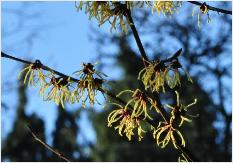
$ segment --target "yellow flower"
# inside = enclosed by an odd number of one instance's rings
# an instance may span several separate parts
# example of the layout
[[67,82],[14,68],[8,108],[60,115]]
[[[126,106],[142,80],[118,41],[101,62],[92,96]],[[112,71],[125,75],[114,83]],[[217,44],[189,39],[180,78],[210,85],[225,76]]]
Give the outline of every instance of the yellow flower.
[[168,63],[165,64],[165,61],[160,61],[160,60],[149,62],[150,61],[145,61],[147,64],[147,66],[140,71],[138,77],[138,79],[142,81],[144,85],[146,90],[149,88],[150,88],[152,92],[156,91],[156,92],[160,93],[158,92],[162,89],[163,92],[165,92],[165,81],[169,87],[173,89],[175,87],[179,85],[181,85],[180,78],[179,69],[181,68],[186,74],[188,78],[188,81],[192,82],[192,80],[188,73],[183,69],[177,58],[175,59],[174,59]]
[[88,1],[82,2],[84,1],[79,1],[79,5],[78,3],[74,3],[76,4],[77,11],[82,10],[83,5],[85,5],[85,13],[88,14],[89,14],[89,19],[92,19],[92,17],[95,17],[100,23],[104,21],[110,14],[111,16],[110,3],[111,2],[103,1]]
[[[79,98],[82,98],[82,104],[84,108],[85,106],[85,102],[86,102],[88,98],[90,103],[92,105],[94,105],[96,101],[99,105],[100,104],[96,98],[95,98],[97,94],[98,87],[96,85],[97,80],[92,78],[89,79],[81,80],[80,80],[77,87],[78,94]],[[86,98],[85,96],[85,91],[87,94]],[[100,80],[102,80],[101,78]],[[74,91],[76,91],[75,89]]]
[[[103,76],[107,76],[101,72],[95,70],[93,64],[89,63],[85,64],[84,62],[83,67],[83,69],[75,72],[75,74],[79,76],[80,78],[80,80],[73,92],[72,91],[71,99],[72,102],[79,101],[82,97],[82,104],[84,108],[85,106],[85,102],[89,99],[90,104],[93,105],[95,104],[95,100],[98,104],[100,104],[96,98],[97,92],[98,90],[102,89],[102,85],[104,81],[105,80],[101,77]],[[101,78],[94,78],[94,74],[95,75]],[[85,96],[86,94],[86,98]]]
[[[55,78],[53,75],[50,82],[45,84],[44,86],[41,86],[40,90],[40,94],[42,95],[44,100],[47,101],[53,100],[57,105],[61,104],[64,109],[64,102],[70,102],[71,94],[71,90],[70,92],[69,85],[70,79],[66,79],[61,77]],[[50,86],[51,88],[48,92],[46,96],[44,95],[46,90],[49,88]]]
[[176,11],[176,8],[181,5],[181,2],[165,1],[154,1],[152,7],[152,11],[153,13],[155,9],[158,12],[159,16],[161,12],[166,16],[168,14],[173,14],[174,11]]
[[165,77],[164,77],[167,71],[168,71],[164,63],[158,60],[159,61],[151,61],[153,62],[145,61],[149,64],[139,72],[138,79],[142,81],[144,85],[146,90],[149,88],[151,88],[151,91],[154,92],[154,91],[159,92],[161,88],[164,93],[165,91],[165,86],[164,88],[165,81]]
[[[178,119],[180,120],[179,127],[181,127],[184,121],[188,122],[192,122],[191,121],[190,119],[186,117],[186,115],[192,117],[196,117],[185,113],[188,111],[187,109],[192,106],[196,104],[197,100],[196,98],[194,101],[194,102],[186,106],[182,104],[180,104],[179,94],[176,90],[175,92],[177,97],[176,105],[174,106],[173,106],[166,104],[167,107],[171,109],[172,109],[172,119],[175,120],[173,119]],[[197,114],[196,116],[198,116]]]
[[117,122],[120,121],[119,123],[120,124],[116,126],[115,129],[118,130],[119,135],[122,136],[123,136],[124,133],[130,142],[132,137],[134,134],[134,129],[137,128],[138,130],[137,135],[138,133],[138,139],[140,142],[143,137],[143,133],[145,133],[145,132],[142,128],[140,123],[140,119],[139,118],[131,117],[130,113],[126,110],[128,109],[123,108],[121,105],[113,103],[113,104],[118,106],[119,108],[115,110],[112,111],[108,116],[108,127],[112,127],[112,124]]
[[[117,96],[117,97],[123,94],[124,93],[131,93],[132,95],[132,99],[129,100],[125,106],[125,108],[129,108],[128,107],[132,102],[133,104],[133,110],[131,115],[132,117],[136,117],[136,118],[141,116],[142,114],[144,119],[148,118],[151,119],[152,119],[149,115],[147,111],[147,106],[149,103],[153,103],[153,100],[151,98],[147,97],[145,93],[144,93],[138,89],[134,90],[136,91],[127,90],[120,92]],[[153,104],[151,107],[154,106]]]
[[169,87],[173,89],[174,87],[179,86],[181,85],[180,76],[179,69],[182,69],[184,71],[188,78],[188,82],[189,80],[192,84],[193,82],[191,78],[187,72],[182,66],[179,62],[177,58],[175,59],[169,64],[168,63],[167,70],[165,72],[166,81]]
[[[132,7],[132,3],[122,3],[115,1],[85,1],[87,2],[80,1],[79,4],[76,4],[77,11],[82,10],[83,5],[85,5],[85,13],[88,14],[89,14],[89,19],[92,19],[90,18],[95,17],[99,24],[99,26],[100,26],[106,22],[108,21],[111,25],[111,33],[113,29],[116,29],[116,23],[119,21],[120,26],[123,32],[127,33],[127,26],[128,22],[127,18],[124,18],[124,15],[125,17],[127,7]],[[126,9],[125,7],[126,4]]]
[[108,76],[103,73],[94,69],[94,65],[90,63],[83,63],[82,67],[84,68],[81,70],[76,71],[73,73],[80,77],[80,80],[90,79],[93,78],[93,75],[96,75],[102,79],[103,79],[103,76],[107,77]]
[[153,126],[152,129],[154,130],[153,133],[153,138],[156,139],[158,147],[165,148],[170,141],[171,140],[173,144],[176,149],[179,147],[177,147],[178,143],[176,142],[181,142],[181,146],[185,147],[185,141],[180,131],[174,128],[172,125],[173,122],[171,118],[170,123],[164,122],[160,122],[156,130]]
[[37,59],[34,63],[30,64],[21,71],[18,76],[20,78],[24,71],[27,71],[24,77],[24,85],[28,80],[28,86],[36,86],[35,83],[37,84],[39,81],[41,86],[43,84],[45,83],[45,78],[42,72],[41,66],[42,66],[41,62],[38,60]]
[[125,3],[127,7],[127,9],[132,9],[136,7],[141,8],[145,7],[144,6],[145,4],[147,8],[150,4],[150,2],[148,1],[125,1]]

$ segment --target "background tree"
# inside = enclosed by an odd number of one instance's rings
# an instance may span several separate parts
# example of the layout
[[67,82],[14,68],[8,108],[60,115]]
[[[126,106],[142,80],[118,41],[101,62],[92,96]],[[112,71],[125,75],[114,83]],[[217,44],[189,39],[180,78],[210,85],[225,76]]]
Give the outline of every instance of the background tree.
[[[77,124],[77,119],[79,119],[80,111],[76,111],[74,112],[70,111],[66,111],[68,110],[61,107],[63,106],[59,106],[58,109],[58,117],[57,117],[55,130],[53,133],[53,147],[63,154],[66,154],[66,157],[73,161],[90,161],[88,157],[87,159],[85,155],[83,152],[82,145],[81,145],[77,142],[79,130],[79,126]],[[49,159],[52,161],[61,161],[59,157],[57,155],[53,154],[52,158]],[[80,108],[76,109],[79,110]]]

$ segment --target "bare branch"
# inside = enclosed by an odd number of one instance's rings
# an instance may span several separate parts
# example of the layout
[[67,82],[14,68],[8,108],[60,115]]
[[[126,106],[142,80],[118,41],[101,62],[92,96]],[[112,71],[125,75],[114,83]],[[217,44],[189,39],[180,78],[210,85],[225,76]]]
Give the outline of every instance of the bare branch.
[[64,161],[68,162],[72,162],[70,160],[63,155],[58,151],[55,149],[54,149],[49,145],[43,141],[39,138],[37,136],[32,130],[30,126],[27,126],[28,129],[31,134],[35,140],[39,142],[41,144],[46,148],[52,152]]
[[[67,79],[70,78],[71,81],[75,82],[79,82],[79,80],[64,74],[53,69],[45,65],[41,64],[41,68],[45,70],[49,71],[55,74]],[[33,64],[33,62],[28,61],[21,59],[20,59],[16,57],[14,57],[3,52],[1,52],[1,57],[3,57],[17,61],[22,63],[29,64]]]
[[130,26],[132,31],[138,47],[142,57],[144,59],[147,61],[148,61],[148,58],[145,51],[139,36],[136,28],[134,24],[134,22],[132,18],[130,10],[129,11],[126,7],[127,14],[128,20],[129,18]]

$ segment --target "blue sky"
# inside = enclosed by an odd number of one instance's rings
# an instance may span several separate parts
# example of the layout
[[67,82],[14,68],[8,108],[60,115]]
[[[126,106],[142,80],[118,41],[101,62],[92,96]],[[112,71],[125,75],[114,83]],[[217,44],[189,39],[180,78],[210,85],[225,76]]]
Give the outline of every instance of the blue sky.
[[[26,3],[18,2],[2,2],[2,13],[1,17],[2,23],[2,50],[17,57],[32,60],[39,59],[45,64],[57,70],[67,74],[71,74],[75,71],[80,69],[83,62],[96,62],[97,49],[95,43],[90,41],[89,38],[92,32],[90,27],[98,28],[97,21],[88,21],[88,16],[83,13],[85,12],[77,12],[75,6],[74,2],[26,2],[31,4],[23,6]],[[34,112],[44,120],[46,124],[46,134],[48,138],[53,129],[55,120],[56,120],[57,106],[52,102],[44,102],[38,95],[38,90],[33,88],[28,88],[28,94],[30,98],[27,105],[27,113],[30,114]],[[11,91],[5,91],[3,87],[2,100],[8,104],[9,109],[5,110],[2,109],[2,134],[3,138],[10,130],[15,116],[15,111],[17,104],[17,92],[16,85],[11,84],[12,88]],[[11,61],[7,59],[1,59],[2,68],[2,83],[10,81],[11,83],[17,81],[18,73],[22,64]],[[83,112],[83,119],[78,123],[81,123],[82,129],[88,139],[94,140],[94,134],[85,116],[86,116],[84,109]],[[109,79],[117,78],[121,75],[121,70],[117,69],[104,69],[104,73],[109,74]],[[111,51],[112,54],[116,49],[111,45],[103,45],[106,49]],[[111,35],[108,24],[101,26],[101,30],[108,31],[109,35]],[[78,108],[81,104],[76,104],[71,106],[69,104],[68,108]],[[134,41],[131,46],[137,51],[137,47]],[[149,36],[142,39],[150,40]],[[97,105],[97,111],[102,109]],[[24,8],[23,12],[19,9],[23,7]],[[20,19],[23,23],[19,23]],[[15,28],[19,29],[15,32]],[[103,99],[101,96],[99,98]]]

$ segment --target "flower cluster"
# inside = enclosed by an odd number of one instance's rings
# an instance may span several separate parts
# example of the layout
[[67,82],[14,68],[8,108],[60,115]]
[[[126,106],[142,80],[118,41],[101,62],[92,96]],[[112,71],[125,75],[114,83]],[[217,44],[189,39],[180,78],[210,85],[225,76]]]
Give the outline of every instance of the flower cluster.
[[26,73],[24,77],[24,83],[25,85],[27,81],[28,82],[28,86],[36,86],[36,85],[39,81],[41,86],[43,84],[45,83],[45,79],[41,69],[42,65],[40,61],[38,60],[37,59],[34,63],[30,64],[21,71],[18,76],[20,78],[25,71],[26,71]]
[[188,77],[188,79],[191,83],[192,81],[187,72],[183,69],[181,64],[179,62],[177,58],[176,58],[168,64],[165,64],[165,62],[159,60],[150,62],[149,61],[145,61],[148,65],[139,72],[138,79],[142,81],[145,87],[145,89],[151,88],[151,91],[154,92],[154,91],[158,92],[162,89],[163,92],[165,92],[165,84],[166,82],[168,86],[173,89],[175,87],[181,85],[180,80],[180,76],[179,71],[178,69],[182,68]]
[[[95,102],[95,101],[99,104],[100,104],[96,98],[97,92],[101,87],[102,89],[102,85],[104,81],[103,76],[107,77],[106,76],[105,74],[94,69],[94,65],[90,63],[83,63],[83,69],[78,71],[74,72],[80,79],[79,83],[77,85],[76,89],[74,89],[73,94],[74,94],[78,95],[74,98],[78,99],[82,98],[82,104],[85,108],[85,102],[86,102],[88,98],[92,106]],[[95,78],[94,75],[99,76]],[[86,92],[87,96],[85,98],[85,94]]]
[[20,78],[25,71],[24,82],[25,84],[27,80],[29,86],[36,86],[36,84],[40,83],[40,89],[39,93],[43,98],[43,100],[48,101],[54,101],[57,105],[61,104],[64,109],[64,103],[74,103],[79,102],[82,98],[82,104],[85,108],[85,103],[88,98],[91,105],[95,104],[95,102],[99,103],[96,98],[97,92],[99,90],[103,90],[102,85],[105,82],[102,76],[106,76],[106,75],[94,69],[94,65],[90,63],[87,64],[83,63],[83,69],[74,73],[80,77],[80,81],[75,79],[67,76],[56,76],[53,72],[45,71],[50,73],[43,74],[42,68],[43,66],[39,60],[36,60],[35,63],[30,64],[19,73]]
[[82,9],[84,4],[85,6],[85,13],[88,14],[89,14],[89,19],[92,19],[94,17],[97,19],[100,24],[103,24],[110,15],[111,15],[110,2],[104,1],[88,1],[82,2],[84,1],[80,1],[76,3],[76,7],[78,11]]
[[127,33],[128,30],[127,29],[128,22],[127,15],[125,18],[127,6],[129,8],[133,6],[133,3],[125,2],[126,6],[122,3],[115,1],[84,1],[86,2],[81,1],[78,3],[76,3],[76,7],[78,11],[83,9],[82,8],[85,4],[85,13],[88,14],[89,14],[89,19],[92,19],[93,17],[98,21],[99,25],[100,26],[106,22],[108,21],[111,25],[111,27],[110,31],[112,32],[113,29],[116,29],[116,25],[118,21],[123,32]]
[[[50,78],[50,82],[46,83],[45,84],[44,86],[40,87],[40,93],[44,100],[47,101],[54,101],[57,105],[61,104],[64,109],[64,102],[70,102],[71,92],[69,86],[70,86],[69,81],[70,83],[70,78],[66,79],[67,78],[58,77],[56,78],[52,73],[49,78]],[[48,92],[46,95],[46,90],[48,90]]]
[[167,14],[171,14],[169,15],[173,14],[173,12],[177,10],[177,6],[178,8],[181,4],[181,2],[167,1],[154,1],[152,7],[152,11],[153,13],[155,9],[158,12],[159,16],[161,12],[166,16]]
[[181,2],[165,1],[154,1],[153,3],[149,1],[142,1],[138,2],[128,1],[80,1],[76,3],[77,12],[85,8],[85,13],[89,15],[89,19],[95,18],[98,22],[99,26],[100,26],[106,22],[108,22],[112,25],[110,31],[112,32],[113,28],[115,31],[118,21],[122,31],[126,33],[128,32],[128,26],[131,22],[129,21],[127,13],[130,12],[131,9],[136,7],[143,8],[144,6],[153,8],[151,9],[153,13],[155,9],[160,15],[161,11],[164,15],[171,14],[181,5]]
[[[184,121],[190,122],[191,120],[186,117],[185,114],[185,113],[189,107],[190,107],[197,103],[195,102],[197,101],[195,98],[194,102],[186,106],[180,104],[179,94],[176,90],[175,92],[177,97],[176,105],[175,106],[171,106],[167,104],[165,105],[169,108],[172,109],[172,115],[169,122],[160,122],[157,128],[155,128],[152,126],[153,131],[154,129],[153,136],[155,140],[156,138],[157,144],[157,145],[161,147],[162,148],[166,147],[170,141],[171,140],[175,148],[177,148],[178,143],[179,144],[184,147],[185,147],[185,141],[181,133],[178,129],[178,128],[182,126]],[[177,126],[176,124],[178,123],[179,125]]]
[[178,141],[182,143],[181,144],[184,148],[185,146],[185,141],[180,131],[174,128],[173,125],[173,118],[172,120],[171,118],[170,123],[164,122],[160,122],[157,128],[152,127],[153,131],[153,135],[154,139],[156,139],[158,147],[165,148],[171,140],[173,144],[176,149],[178,148]]
[[152,99],[145,94],[145,93],[138,89],[134,90],[136,91],[126,90],[125,90],[121,92],[116,96],[118,96],[122,95],[124,93],[131,93],[132,95],[132,99],[129,100],[125,106],[125,109],[127,109],[130,104],[133,103],[133,110],[131,116],[137,118],[143,116],[143,119],[150,118],[148,119],[152,119],[149,115],[147,111],[147,108],[148,104],[151,104],[151,107],[155,106],[155,105]]
[[[118,97],[125,93],[129,93],[130,98],[124,107],[118,104],[119,108],[113,111],[109,114],[108,121],[108,126],[111,127],[113,122],[114,123],[119,121],[119,125],[114,129],[118,129],[120,135],[122,136],[122,130],[124,132],[130,141],[133,134],[133,129],[137,127],[141,130],[139,122],[140,119],[142,121],[146,119],[152,120],[151,116],[148,113],[148,105],[151,110],[153,106],[160,115],[164,118],[163,114],[158,107],[156,101],[151,98],[144,92],[138,89],[134,91],[130,90],[125,90],[119,93],[117,96]],[[165,82],[170,88],[174,88],[181,85],[179,69],[183,69],[177,57],[180,53],[180,50],[176,53],[169,59],[161,61],[159,60],[150,62],[144,60],[146,67],[140,71],[138,77],[143,83],[146,89],[151,88],[152,92],[158,92],[162,89],[165,93]],[[166,105],[167,107],[172,109],[171,114],[170,120],[164,119],[164,122],[161,121],[157,127],[152,126],[153,132],[153,137],[156,139],[158,147],[165,148],[168,144],[171,141],[176,149],[179,145],[185,147],[185,141],[179,129],[182,125],[184,121],[192,121],[186,117],[191,115],[186,114],[187,109],[196,103],[196,100],[192,103],[187,106],[180,104],[178,91],[175,91],[177,96],[177,104],[174,106]],[[189,76],[184,69],[189,81],[192,82],[192,80]],[[138,135],[140,136],[140,132]]]
[[193,83],[193,82],[187,71],[184,69],[180,63],[177,58],[173,59],[167,66],[167,70],[165,74],[167,83],[169,87],[173,89],[174,88],[177,86],[181,86],[180,77],[179,69],[182,69],[186,75],[188,79],[189,82]]
[[146,61],[148,64],[148,66],[144,68],[139,72],[138,79],[142,81],[144,85],[146,90],[149,88],[151,88],[152,92],[156,91],[159,92],[160,88],[165,92],[165,90],[164,86],[165,80],[164,75],[165,77],[166,68],[163,62],[160,62],[159,60],[157,61],[151,61],[153,62]]
[[153,98],[148,97],[145,93],[138,89],[134,91],[130,90],[126,90],[119,93],[117,96],[118,97],[125,93],[129,93],[131,98],[125,105],[124,107],[118,104],[114,103],[113,104],[118,106],[118,109],[114,110],[109,114],[108,119],[108,126],[111,127],[113,122],[114,123],[120,121],[118,126],[114,128],[118,130],[120,135],[122,136],[122,129],[124,134],[125,132],[127,137],[130,141],[131,140],[131,136],[134,135],[133,129],[136,128],[138,129],[138,137],[139,141],[143,138],[142,134],[145,133],[140,124],[140,122],[146,119],[152,120],[152,118],[148,113],[148,106],[150,105],[150,110],[153,106],[156,110],[157,109],[156,102],[151,99]]
[[115,129],[118,130],[119,135],[123,136],[124,132],[129,141],[130,141],[132,137],[134,134],[134,129],[137,129],[138,139],[140,142],[143,137],[143,133],[145,133],[145,130],[143,130],[140,122],[141,122],[140,118],[132,117],[132,116],[128,110],[127,112],[127,109],[118,104],[113,103],[113,104],[118,106],[118,109],[112,111],[108,116],[108,127],[112,127],[112,124],[118,122],[119,120],[119,125],[116,126]]
[[[171,119],[175,120],[176,118],[178,122],[179,120],[179,127],[181,127],[183,123],[183,122],[187,121],[185,122],[191,122],[191,121],[187,116],[191,117],[195,117],[195,116],[187,114],[186,113],[190,107],[196,104],[197,100],[196,98],[193,103],[191,103],[186,106],[182,104],[180,104],[179,93],[176,91],[175,91],[177,99],[176,101],[176,105],[172,106],[167,104],[165,105],[173,111],[171,112],[172,116]],[[198,116],[197,114],[196,116]]]

